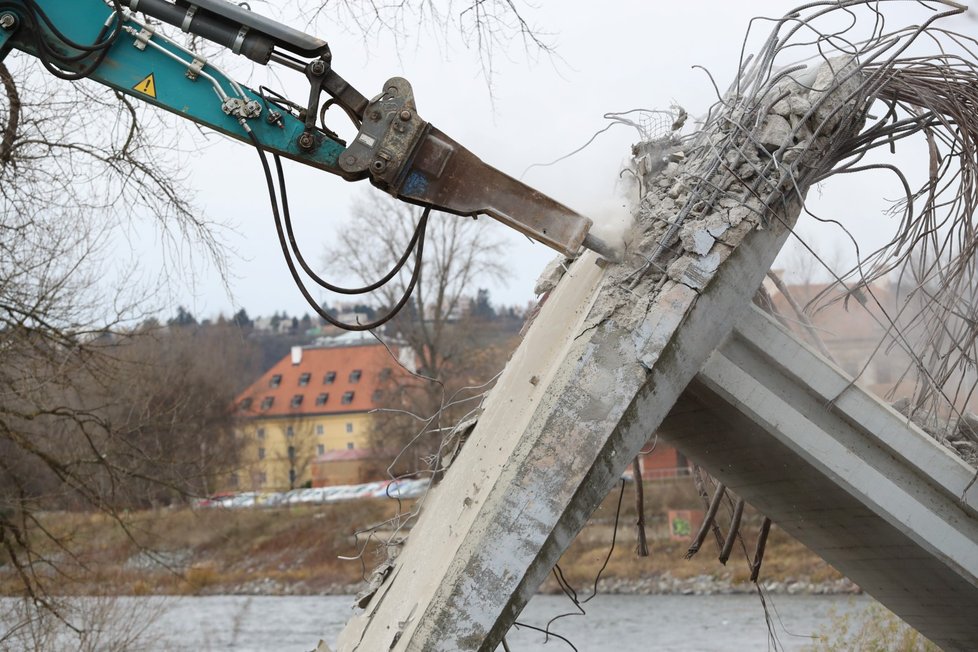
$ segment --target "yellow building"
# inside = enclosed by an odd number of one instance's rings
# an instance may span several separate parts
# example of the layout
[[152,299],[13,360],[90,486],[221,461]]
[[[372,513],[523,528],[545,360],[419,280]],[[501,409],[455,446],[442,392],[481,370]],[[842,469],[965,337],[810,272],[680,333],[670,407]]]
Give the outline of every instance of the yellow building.
[[351,477],[364,481],[376,478],[378,465],[370,451],[370,438],[373,416],[368,412],[380,406],[398,364],[386,347],[373,341],[359,345],[328,347],[296,347],[236,398],[238,420],[237,434],[241,443],[241,467],[230,479],[230,488],[239,491],[281,491],[302,486],[312,481],[314,467],[328,465],[332,459],[342,460],[345,468],[342,474],[324,474],[348,481]]

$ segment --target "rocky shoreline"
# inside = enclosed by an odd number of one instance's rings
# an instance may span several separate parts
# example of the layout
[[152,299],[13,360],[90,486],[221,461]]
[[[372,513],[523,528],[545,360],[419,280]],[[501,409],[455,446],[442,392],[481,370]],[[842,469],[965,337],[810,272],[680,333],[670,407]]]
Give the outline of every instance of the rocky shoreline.
[[[708,575],[701,575],[688,578],[675,578],[667,572],[657,577],[631,578],[602,578],[597,585],[599,593],[610,594],[651,595],[729,595],[755,593],[754,583],[746,582],[735,582],[729,579],[718,578]],[[810,581],[805,578],[788,578],[783,581],[772,580],[760,583],[766,593],[778,595],[823,595],[862,594],[861,588],[846,578],[817,582]]]
[[[633,595],[734,595],[755,593],[755,586],[749,582],[737,582],[727,579],[704,575],[678,579],[667,572],[654,577],[628,578],[602,578],[597,584],[598,592],[602,594]],[[245,583],[232,588],[216,586],[198,593],[211,594],[275,596],[299,595],[354,595],[363,588],[361,584],[337,584],[314,588],[303,583],[288,583],[266,578]],[[805,578],[788,578],[782,581],[773,580],[760,583],[765,592],[774,595],[853,595],[863,593],[859,586],[845,578],[818,582],[813,582]],[[560,594],[560,588],[548,581],[539,592],[543,594]]]

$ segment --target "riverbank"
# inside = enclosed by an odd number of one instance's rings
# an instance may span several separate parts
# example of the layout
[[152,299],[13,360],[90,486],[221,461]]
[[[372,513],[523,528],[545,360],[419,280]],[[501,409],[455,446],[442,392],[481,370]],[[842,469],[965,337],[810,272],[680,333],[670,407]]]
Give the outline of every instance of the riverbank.
[[[397,501],[374,499],[322,505],[237,509],[165,509],[125,514],[121,522],[99,514],[58,513],[44,515],[42,526],[67,544],[63,549],[45,542],[38,531],[32,536],[48,560],[62,573],[48,575],[48,586],[66,595],[244,595],[267,596],[353,594],[361,588],[362,578],[381,562],[389,526],[368,536],[351,534],[358,529],[396,517]],[[692,560],[683,559],[689,539],[672,540],[666,519],[667,509],[696,509],[698,499],[688,482],[648,483],[646,509],[651,556],[637,557],[634,504],[626,500],[618,512],[618,491],[611,494],[559,562],[563,578],[579,592],[590,593],[596,583],[600,593],[656,595],[721,595],[753,592],[745,550],[752,550],[760,520],[758,515],[747,513],[742,530],[743,542],[725,566],[717,562],[717,547],[711,536]],[[775,527],[770,537],[761,574],[762,585],[771,593],[795,595],[846,594],[858,592],[858,587]],[[20,595],[21,584],[8,565],[0,565],[0,595]],[[562,592],[554,573],[541,588],[542,594]],[[410,512],[415,504],[402,500],[401,513]]]

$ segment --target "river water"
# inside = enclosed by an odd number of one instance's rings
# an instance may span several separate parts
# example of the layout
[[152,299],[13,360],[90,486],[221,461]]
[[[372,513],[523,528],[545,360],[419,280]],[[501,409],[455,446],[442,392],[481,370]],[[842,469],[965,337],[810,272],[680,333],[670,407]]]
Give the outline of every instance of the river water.
[[[299,652],[313,650],[320,638],[333,645],[351,612],[352,597],[344,596],[308,597],[233,596],[116,599],[114,610],[153,620],[136,649],[169,652],[227,650],[238,652]],[[586,605],[587,615],[562,618],[552,625],[552,630],[568,639],[581,652],[599,651],[692,650],[740,651],[769,649],[769,637],[762,606],[755,595],[697,596],[656,596],[600,595]],[[872,602],[869,598],[841,596],[778,596],[768,597],[768,607],[779,649],[800,650],[811,644],[812,633],[829,628],[834,614],[862,610]],[[511,631],[506,640],[513,652],[562,652],[574,649],[563,641],[526,628]],[[544,628],[552,617],[572,610],[565,596],[538,596],[531,601],[519,621]],[[0,611],[10,607],[11,599],[0,600]]]

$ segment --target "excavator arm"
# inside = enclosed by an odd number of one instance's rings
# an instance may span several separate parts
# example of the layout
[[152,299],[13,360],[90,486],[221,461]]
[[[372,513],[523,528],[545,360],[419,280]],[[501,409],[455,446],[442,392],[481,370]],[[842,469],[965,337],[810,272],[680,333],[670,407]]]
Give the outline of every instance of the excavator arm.
[[[202,125],[265,150],[355,181],[366,179],[383,190],[407,202],[462,216],[487,215],[568,256],[576,256],[583,245],[613,259],[615,253],[589,233],[592,221],[492,167],[419,116],[410,84],[400,77],[391,78],[373,99],[367,99],[335,72],[328,43],[223,0],[0,0],[0,61],[13,47],[38,57],[49,72],[65,79],[89,78]],[[161,21],[211,41],[263,65],[279,65],[305,75],[310,85],[309,96],[300,104],[262,87],[255,91],[227,76],[212,62],[159,33],[157,27]],[[342,109],[359,130],[352,143],[345,143],[323,123],[325,110],[334,105]]]

